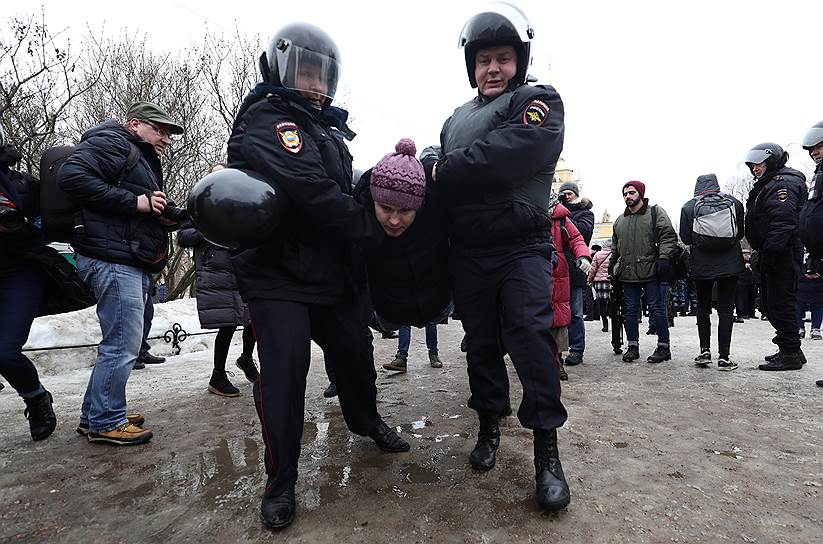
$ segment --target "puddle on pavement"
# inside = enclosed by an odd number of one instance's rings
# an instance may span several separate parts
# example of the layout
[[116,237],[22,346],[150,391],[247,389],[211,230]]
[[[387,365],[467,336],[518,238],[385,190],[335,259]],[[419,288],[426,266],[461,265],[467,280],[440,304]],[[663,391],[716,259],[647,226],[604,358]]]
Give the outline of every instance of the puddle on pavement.
[[405,482],[411,484],[431,484],[439,482],[442,479],[436,469],[432,466],[426,466],[415,464],[408,464],[402,468],[401,473]]

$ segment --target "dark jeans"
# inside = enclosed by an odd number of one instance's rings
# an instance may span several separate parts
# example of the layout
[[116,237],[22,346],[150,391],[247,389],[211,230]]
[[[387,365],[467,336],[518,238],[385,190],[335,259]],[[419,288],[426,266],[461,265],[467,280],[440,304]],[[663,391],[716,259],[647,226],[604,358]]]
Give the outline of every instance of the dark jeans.
[[667,316],[666,315],[665,301],[661,299],[661,283],[656,281],[637,283],[623,283],[624,293],[624,306],[625,326],[628,345],[639,345],[639,326],[641,293],[645,291],[645,297],[650,316],[650,320],[654,325],[659,344],[668,346],[670,341]]
[[755,286],[751,284],[745,285],[738,283],[736,290],[736,300],[735,302],[737,317],[753,317],[755,313]]
[[800,341],[796,317],[798,277],[801,263],[793,260],[786,259],[773,266],[762,265],[761,274],[763,287],[762,292],[762,307],[770,323],[774,327],[776,334],[772,341],[778,346],[781,352],[794,352],[800,350]]
[[[407,359],[411,340],[411,326],[408,325],[404,325],[399,328],[398,337],[398,348],[397,355],[402,357],[403,359]],[[431,323],[425,326],[425,334],[427,349],[431,352],[437,352],[438,350],[437,323]]]
[[[226,361],[233,336],[237,328],[236,326],[227,326],[219,329],[215,339],[214,348],[214,370],[221,371],[225,371]],[[242,337],[243,343],[243,347],[242,356],[251,358],[255,344],[255,339],[254,332],[251,326],[243,327]]]
[[141,356],[149,352],[150,348],[148,341],[153,319],[154,313],[153,301],[151,296],[148,296],[146,302],[144,313],[142,346],[141,344],[140,353]]
[[[40,394],[44,391],[39,379],[37,371],[32,363],[21,351],[28,337],[32,323],[43,300],[46,278],[39,267],[26,264],[10,270],[0,270],[0,373],[18,393],[22,398],[31,398]],[[10,258],[4,254],[3,259]]]
[[365,316],[358,305],[352,302],[340,303],[334,306],[320,306],[287,301],[253,299],[248,303],[258,344],[260,377],[253,387],[256,408],[261,424],[265,448],[265,464],[268,477],[266,496],[278,494],[296,481],[304,422],[306,378],[311,358],[311,339],[323,350],[326,362],[334,371],[342,412],[349,430],[364,437],[374,430],[381,420],[376,407],[376,376],[371,339]]
[[700,346],[701,350],[710,349],[711,331],[710,317],[712,306],[712,292],[715,281],[717,285],[717,301],[716,306],[719,318],[718,333],[718,346],[720,358],[728,359],[729,355],[732,332],[734,321],[734,303],[738,278],[737,276],[706,280],[695,279],[698,300],[697,323]]
[[804,322],[805,314],[808,307],[811,311],[811,330],[820,329],[823,322],[823,304],[810,304],[798,303],[797,308],[797,314],[798,330],[805,330]]
[[498,415],[503,412],[509,398],[508,375],[502,353],[509,354],[522,385],[523,397],[517,415],[522,425],[530,429],[550,430],[562,426],[568,415],[562,403],[556,345],[549,332],[553,321],[551,261],[551,246],[547,242],[493,252],[461,252],[453,248],[450,258],[450,272],[453,280],[455,309],[461,317],[466,336],[469,383],[471,394],[468,406],[482,415]]

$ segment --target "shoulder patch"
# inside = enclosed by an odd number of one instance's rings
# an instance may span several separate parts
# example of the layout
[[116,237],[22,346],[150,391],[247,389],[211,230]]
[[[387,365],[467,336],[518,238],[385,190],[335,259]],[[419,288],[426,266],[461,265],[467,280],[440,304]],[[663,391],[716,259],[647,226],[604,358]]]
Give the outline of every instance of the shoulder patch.
[[782,188],[777,190],[776,196],[779,201],[784,202],[788,199],[788,190],[784,188]]
[[532,100],[527,106],[524,112],[523,119],[524,124],[536,125],[537,126],[542,126],[549,115],[550,111],[550,107],[544,102],[540,100]]
[[303,144],[303,140],[298,127],[294,122],[281,122],[276,125],[275,130],[278,140],[283,148],[290,153],[296,154],[301,151]]

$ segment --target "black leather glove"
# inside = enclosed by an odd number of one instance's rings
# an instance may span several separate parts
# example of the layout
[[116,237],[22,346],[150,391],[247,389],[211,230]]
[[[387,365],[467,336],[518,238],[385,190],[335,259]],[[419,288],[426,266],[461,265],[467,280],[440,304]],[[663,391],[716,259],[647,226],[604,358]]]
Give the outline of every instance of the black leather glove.
[[672,268],[671,264],[668,259],[658,259],[656,267],[657,271],[658,278],[662,280],[667,280],[672,278]]

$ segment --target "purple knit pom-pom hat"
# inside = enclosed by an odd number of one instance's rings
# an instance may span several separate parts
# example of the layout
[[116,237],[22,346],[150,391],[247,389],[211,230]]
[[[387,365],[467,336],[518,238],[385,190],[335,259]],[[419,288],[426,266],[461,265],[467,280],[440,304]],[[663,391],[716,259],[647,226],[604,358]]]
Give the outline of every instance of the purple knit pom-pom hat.
[[426,181],[423,166],[415,156],[417,148],[411,139],[403,138],[396,144],[394,153],[387,154],[376,164],[372,170],[370,181],[370,188],[373,200],[378,203],[405,209],[417,210],[421,207],[425,193]]

